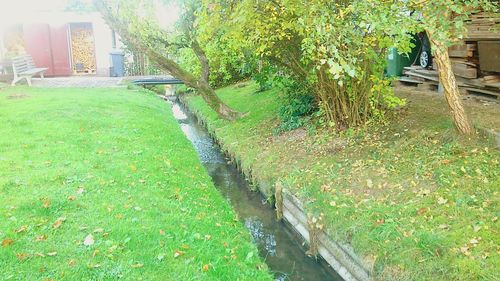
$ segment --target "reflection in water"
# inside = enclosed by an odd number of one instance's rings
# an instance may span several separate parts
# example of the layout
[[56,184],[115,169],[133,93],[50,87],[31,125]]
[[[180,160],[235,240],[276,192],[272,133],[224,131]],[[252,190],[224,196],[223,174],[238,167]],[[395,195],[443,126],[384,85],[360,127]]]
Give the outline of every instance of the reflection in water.
[[178,120],[185,120],[187,119],[187,115],[184,112],[179,105],[179,104],[176,103],[172,105],[172,111],[174,118],[176,118]]
[[254,243],[258,244],[265,249],[267,254],[271,256],[276,256],[276,241],[274,235],[271,233],[265,233],[264,226],[260,219],[256,217],[245,218],[244,226],[249,230],[252,237]]
[[274,211],[270,206],[262,204],[262,197],[259,193],[250,191],[249,184],[234,166],[228,165],[227,161],[204,128],[199,125],[191,114],[185,112],[179,104],[173,103],[172,108],[174,116],[178,121],[182,130],[191,142],[198,153],[201,161],[207,169],[215,185],[231,204],[252,236],[254,243],[258,246],[260,254],[265,260],[269,267],[275,274],[275,279],[279,281],[291,280],[306,281],[343,280],[323,263],[319,263],[305,255],[303,247],[297,240],[291,230],[282,223],[276,221]]

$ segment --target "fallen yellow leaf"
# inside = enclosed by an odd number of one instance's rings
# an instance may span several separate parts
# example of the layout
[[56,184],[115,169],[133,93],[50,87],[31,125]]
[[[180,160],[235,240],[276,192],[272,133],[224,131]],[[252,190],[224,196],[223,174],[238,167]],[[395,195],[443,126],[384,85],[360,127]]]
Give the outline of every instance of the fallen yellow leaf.
[[131,265],[132,268],[142,268],[144,265],[140,263],[135,264]]
[[185,252],[177,250],[175,250],[174,254],[174,258],[176,258],[185,254]]
[[27,230],[27,226],[25,225],[22,226],[14,232],[18,233],[25,232]]
[[104,232],[104,229],[102,228],[98,228],[93,231],[95,233],[100,233]]
[[28,254],[24,253],[16,253],[16,257],[21,261],[22,261],[26,260],[29,256]]
[[53,227],[55,229],[59,228],[66,219],[64,218],[66,217],[61,217],[59,218],[54,222]]
[[43,235],[39,235],[41,236],[37,236],[35,240],[37,242],[45,241],[47,238],[47,236]]
[[46,209],[50,207],[51,203],[48,199],[44,199],[43,202],[42,206],[44,207],[42,208],[46,208]]
[[205,273],[206,272],[209,270],[209,266],[210,265],[207,264],[203,265],[202,269]]
[[2,240],[2,244],[1,242],[2,247],[6,247],[11,245],[15,242],[11,239],[7,239],[9,238]]

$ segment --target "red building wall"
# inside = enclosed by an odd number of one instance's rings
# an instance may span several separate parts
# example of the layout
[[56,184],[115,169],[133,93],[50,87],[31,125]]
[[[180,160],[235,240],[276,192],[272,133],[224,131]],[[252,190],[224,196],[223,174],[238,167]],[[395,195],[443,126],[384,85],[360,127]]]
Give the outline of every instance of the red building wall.
[[49,69],[44,73],[48,76],[64,76],[71,75],[71,68],[68,35],[68,26],[67,24],[60,26],[51,26],[47,24],[28,24],[23,26],[23,31],[26,51],[32,56],[36,66],[39,67],[46,67]]

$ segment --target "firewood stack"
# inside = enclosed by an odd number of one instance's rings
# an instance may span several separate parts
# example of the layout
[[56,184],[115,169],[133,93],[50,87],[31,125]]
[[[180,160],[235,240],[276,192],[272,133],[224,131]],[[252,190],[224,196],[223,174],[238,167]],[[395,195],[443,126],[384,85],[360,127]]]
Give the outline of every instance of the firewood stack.
[[95,62],[95,57],[94,44],[92,30],[87,28],[72,28],[71,33],[72,54],[73,60],[73,71],[76,73],[95,73],[96,69]]

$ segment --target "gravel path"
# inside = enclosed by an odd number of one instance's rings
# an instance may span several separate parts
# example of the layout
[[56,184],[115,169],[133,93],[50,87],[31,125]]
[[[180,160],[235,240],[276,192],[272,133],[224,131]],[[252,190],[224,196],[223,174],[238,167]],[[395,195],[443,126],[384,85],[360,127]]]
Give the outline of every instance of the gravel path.
[[34,87],[56,88],[67,87],[89,88],[110,87],[120,87],[123,77],[55,77],[53,78],[43,78],[45,79],[37,78],[33,78],[32,82]]

